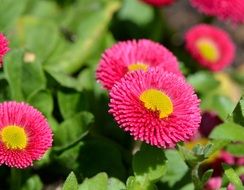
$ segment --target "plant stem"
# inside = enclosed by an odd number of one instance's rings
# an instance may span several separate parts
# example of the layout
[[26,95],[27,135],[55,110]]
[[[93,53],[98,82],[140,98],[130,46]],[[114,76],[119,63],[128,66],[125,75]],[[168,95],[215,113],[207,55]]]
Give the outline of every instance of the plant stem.
[[197,163],[192,169],[192,174],[191,172],[192,178],[192,180],[194,184],[195,190],[201,190],[203,189],[203,185],[200,179],[199,175],[199,171],[200,163]]
[[21,179],[20,170],[13,168],[11,168],[11,172],[10,176],[11,174],[10,183],[10,190],[19,190],[21,186]]

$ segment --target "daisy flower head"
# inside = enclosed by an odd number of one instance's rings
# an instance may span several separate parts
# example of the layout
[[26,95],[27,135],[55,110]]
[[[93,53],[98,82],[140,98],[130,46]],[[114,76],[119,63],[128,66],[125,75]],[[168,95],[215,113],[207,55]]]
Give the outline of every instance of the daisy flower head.
[[150,5],[158,7],[163,6],[169,5],[175,1],[173,0],[140,0]]
[[113,86],[115,82],[120,80],[126,73],[131,72],[137,70],[142,70],[146,71],[152,67],[158,67],[164,70],[172,72],[181,75],[181,73],[178,66],[178,62],[176,58],[170,51],[160,44],[149,40],[142,39],[140,40],[132,40],[120,42],[108,49],[103,53],[102,58],[99,63],[96,74],[98,80],[106,89],[110,90]]
[[199,100],[195,94],[192,87],[188,84],[186,82],[183,77],[178,76],[170,72],[163,71],[158,69],[151,69],[146,72],[141,70],[128,73],[119,81],[115,84],[110,92],[110,98],[109,111],[114,117],[120,126],[122,128],[133,136],[135,140],[140,140],[152,145],[165,148],[174,147],[177,142],[188,140],[194,135],[198,128],[201,119],[199,105]]
[[205,24],[201,24],[195,26],[188,30],[185,36],[185,44],[186,48],[193,57],[204,67],[212,71],[220,71],[233,62],[235,55],[235,48],[234,44],[229,36],[226,32],[221,29],[217,27]]
[[8,41],[6,37],[1,33],[0,34],[0,67],[2,67],[3,62],[3,58],[5,54],[9,51],[8,45]]
[[33,160],[39,160],[47,150],[52,144],[52,133],[50,128],[46,120],[42,114],[37,110],[31,106],[25,103],[19,103],[12,101],[8,102],[0,103],[0,165],[4,164],[11,167],[21,168],[25,168],[32,165]]
[[192,6],[197,8],[200,12],[204,13],[210,16],[215,16],[219,18],[221,20],[229,20],[235,23],[244,23],[244,1],[242,0],[196,0],[192,0],[190,1],[192,5]]

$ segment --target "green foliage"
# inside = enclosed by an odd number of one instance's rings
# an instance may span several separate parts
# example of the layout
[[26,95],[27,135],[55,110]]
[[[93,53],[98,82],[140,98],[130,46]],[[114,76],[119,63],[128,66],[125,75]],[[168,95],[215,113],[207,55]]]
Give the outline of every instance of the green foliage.
[[234,141],[244,141],[244,128],[241,126],[237,124],[231,122],[227,122],[225,123],[220,125],[214,129],[210,135],[210,138],[217,139],[227,140]]
[[94,120],[93,115],[88,112],[81,112],[77,114],[61,123],[55,134],[55,145],[58,147],[66,147],[76,142],[81,140],[88,131],[89,128],[93,121]]
[[107,174],[105,173],[100,173],[95,176],[91,178],[86,178],[80,186],[79,184],[79,190],[94,190],[92,189],[101,190],[125,190],[125,186],[122,182],[115,178],[108,178]]
[[239,156],[244,156],[244,147],[243,143],[232,143],[234,144],[229,144],[226,149],[228,149],[226,150],[232,154],[232,155]]
[[243,186],[241,181],[239,177],[234,170],[234,169],[229,166],[225,165],[224,168],[225,171],[224,172],[230,182],[236,186],[237,188],[241,190],[242,188],[243,190]]
[[168,161],[167,165],[167,169],[166,174],[160,179],[164,182],[168,182],[170,187],[172,187],[173,186],[185,176],[188,170],[188,167],[181,156],[180,155],[178,151],[174,150],[167,150],[166,152],[165,150],[165,155]]
[[108,184],[108,177],[106,173],[101,173],[99,174],[98,174],[92,178],[90,179],[85,179],[83,183],[79,186],[79,190],[90,190],[94,189],[101,190],[107,190]]
[[75,174],[72,172],[71,172],[65,181],[63,186],[62,190],[78,190],[78,184]]
[[141,178],[144,180],[143,178],[148,178],[148,180],[153,181],[160,179],[165,173],[166,171],[167,166],[166,165],[167,163],[165,155],[163,151],[163,150],[146,145],[143,145],[140,151],[137,152],[133,158],[133,163],[132,161],[134,173],[137,178]]
[[43,185],[38,175],[34,175],[28,179],[27,180],[23,186],[22,186],[21,190],[41,190],[43,189]]
[[226,120],[227,116],[233,111],[235,105],[233,103],[228,97],[219,95],[211,95],[211,94],[205,97],[204,97],[201,103],[201,108],[204,110],[213,110],[219,115],[222,120]]
[[193,86],[195,90],[201,93],[205,93],[210,91],[216,89],[217,86],[218,88],[219,82],[213,77],[215,76],[211,73],[206,71],[200,71],[196,73],[192,75],[191,75],[187,78],[188,82]]
[[[139,25],[144,25],[148,23],[152,20],[154,15],[152,7],[150,7],[139,1],[135,0],[125,0],[125,1],[122,8],[120,10],[118,14],[119,17],[123,20],[129,20],[134,22]],[[140,13],[144,12],[143,13],[143,14]]]
[[232,113],[228,119],[244,127],[244,96],[242,96],[240,100]]
[[15,24],[17,20],[24,11],[27,5],[28,0],[19,1],[17,2],[14,0],[1,0],[0,15],[0,27],[1,31],[5,31],[3,32],[9,31],[11,27]]

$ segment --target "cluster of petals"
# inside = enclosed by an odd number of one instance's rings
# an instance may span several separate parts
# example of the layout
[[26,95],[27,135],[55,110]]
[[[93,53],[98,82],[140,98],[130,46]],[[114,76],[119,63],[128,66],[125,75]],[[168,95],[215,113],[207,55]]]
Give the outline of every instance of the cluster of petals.
[[1,33],[0,34],[0,67],[2,66],[3,60],[4,55],[9,51],[8,45],[8,41],[6,37]]
[[[146,72],[141,70],[132,72],[127,74],[119,81],[114,85],[110,92],[110,98],[109,111],[114,117],[120,126],[122,128],[130,133],[136,140],[140,140],[152,145],[165,148],[174,147],[176,143],[190,139],[194,135],[198,128],[201,119],[199,105],[200,100],[197,97],[192,87],[186,83],[185,79],[176,75],[175,74],[158,69],[151,69]],[[158,113],[149,109],[146,109],[143,103],[139,98],[142,93],[149,89],[156,89],[165,93],[170,99],[173,105],[173,112],[168,116],[164,118],[160,118]]]
[[[221,29],[217,27],[205,24],[200,24],[193,27],[188,30],[185,36],[185,42],[186,48],[189,52],[198,62],[200,64],[204,67],[212,71],[219,71],[223,69],[232,63],[234,59],[235,55],[235,48],[234,44],[229,36],[226,32]],[[215,55],[216,60],[210,60],[206,58],[201,51],[198,46],[198,42],[202,41],[200,40],[210,43],[210,48],[214,48],[213,51],[206,49],[205,48],[207,54],[211,54],[215,51]]]
[[[211,178],[210,178],[206,184],[205,183],[204,190],[216,190],[221,189],[222,183],[222,178],[220,177],[213,177]],[[226,189],[227,190],[235,190],[235,188],[233,184],[229,183]]]
[[141,0],[144,2],[150,5],[156,6],[157,7],[169,5],[175,1],[173,0]]
[[148,66],[149,68],[154,67],[158,67],[161,69],[175,73],[179,75],[182,75],[179,69],[177,58],[173,55],[170,51],[160,44],[146,39],[139,40],[132,40],[120,42],[108,49],[104,52],[100,61],[98,67],[96,75],[98,80],[103,86],[105,88],[109,90],[112,88],[115,82],[120,80],[125,74],[129,72],[129,66],[135,64],[140,64]]
[[244,13],[243,15],[244,9],[244,1],[242,0],[191,0],[191,2],[192,6],[196,7],[199,11],[210,16],[215,16],[222,20],[229,20],[235,23],[244,23]]
[[[36,109],[29,105],[25,103],[20,103],[13,101],[5,102],[0,104],[0,165],[4,164],[11,167],[21,168],[25,168],[32,165],[34,160],[39,160],[52,144],[52,132],[44,116]],[[9,148],[6,144],[3,139],[3,130],[10,126],[14,126],[17,128],[19,128],[25,132],[27,141],[25,148]]]

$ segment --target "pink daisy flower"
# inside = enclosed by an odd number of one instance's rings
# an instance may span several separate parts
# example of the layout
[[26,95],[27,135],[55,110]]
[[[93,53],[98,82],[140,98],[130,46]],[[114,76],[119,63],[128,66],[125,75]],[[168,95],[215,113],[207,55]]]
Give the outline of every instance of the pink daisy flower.
[[210,69],[208,70],[217,71],[221,70],[232,63],[235,56],[235,48],[234,44],[227,33],[221,29],[217,27],[205,24],[201,24],[196,26],[195,26],[188,31],[185,36],[186,48],[193,57],[204,67]]
[[126,74],[120,81],[116,83],[110,92],[111,99],[109,104],[110,108],[109,112],[114,116],[120,127],[127,131],[137,140],[145,141],[146,143],[160,147],[166,148],[170,147],[174,147],[177,142],[187,140],[191,138],[197,130],[201,119],[199,105],[200,101],[194,93],[193,89],[183,78],[171,73],[156,69],[151,69],[148,71],[137,71]]
[[1,33],[0,34],[0,67],[2,66],[3,62],[3,57],[9,50],[8,45],[8,41],[6,37]]
[[101,82],[104,87],[109,90],[113,87],[114,83],[119,80],[128,72],[138,70],[142,70],[146,71],[151,67],[159,67],[162,69],[181,75],[176,57],[167,49],[163,46],[158,43],[149,40],[143,39],[136,41],[136,40],[120,42],[116,44],[112,47],[106,50],[103,54],[97,69],[97,78],[99,82]]
[[244,1],[242,0],[197,0],[191,0],[191,5],[199,9],[199,11],[211,16],[215,16],[222,20],[230,20],[234,22],[235,23],[243,23],[244,21],[244,13],[243,15],[244,9]]
[[0,165],[4,164],[11,167],[21,168],[25,168],[32,165],[33,160],[39,160],[47,150],[52,144],[52,133],[50,128],[46,120],[42,114],[37,110],[31,106],[25,103],[19,103],[12,101],[8,102],[0,103]]
[[144,2],[151,5],[159,7],[162,6],[169,5],[175,1],[173,0],[141,0]]

